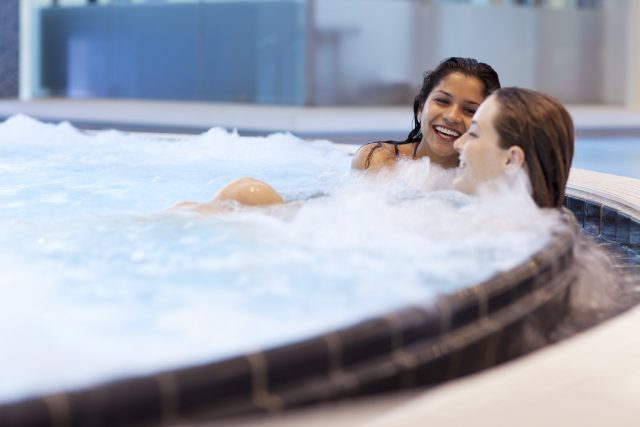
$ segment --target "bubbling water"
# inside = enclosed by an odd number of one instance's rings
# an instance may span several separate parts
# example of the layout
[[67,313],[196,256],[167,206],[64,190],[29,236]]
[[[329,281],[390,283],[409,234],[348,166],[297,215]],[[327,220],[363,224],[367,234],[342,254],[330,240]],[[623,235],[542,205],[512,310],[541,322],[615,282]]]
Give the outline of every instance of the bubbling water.
[[[0,282],[0,339],[4,343],[0,358],[0,400],[15,399],[33,394],[80,387],[124,375],[141,374],[211,360],[290,342],[409,304],[428,304],[435,295],[456,291],[513,267],[544,246],[557,225],[557,212],[537,209],[524,190],[491,192],[476,199],[450,190],[452,175],[425,160],[405,162],[382,178],[349,173],[350,156],[327,141],[304,141],[286,133],[250,139],[219,128],[181,141],[165,137],[133,135],[112,131],[86,134],[67,124],[49,125],[18,115],[0,125],[0,260],[3,272]],[[167,209],[178,201],[206,202],[231,179],[248,175],[268,181],[291,204],[269,209],[244,209],[212,216]]]

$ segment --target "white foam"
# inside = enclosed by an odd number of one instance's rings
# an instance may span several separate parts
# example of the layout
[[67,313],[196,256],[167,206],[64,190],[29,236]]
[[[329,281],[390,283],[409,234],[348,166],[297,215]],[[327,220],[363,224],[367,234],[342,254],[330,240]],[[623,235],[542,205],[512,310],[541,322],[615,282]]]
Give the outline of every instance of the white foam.
[[[426,304],[435,294],[456,290],[516,265],[545,244],[554,225],[554,214],[538,210],[530,200],[513,192],[472,198],[450,191],[451,173],[430,165],[426,160],[404,163],[385,179],[349,173],[350,156],[326,141],[304,141],[288,134],[246,138],[219,128],[183,141],[109,131],[88,135],[67,125],[47,125],[19,115],[0,125],[0,262],[4,271],[0,282],[0,338],[5,344],[0,355],[0,400],[83,386],[117,376],[137,374],[221,358],[240,352],[281,344],[408,304]],[[163,211],[180,200],[207,201],[230,179],[248,175],[268,181],[290,201],[307,201],[271,210],[246,210],[210,217]]]

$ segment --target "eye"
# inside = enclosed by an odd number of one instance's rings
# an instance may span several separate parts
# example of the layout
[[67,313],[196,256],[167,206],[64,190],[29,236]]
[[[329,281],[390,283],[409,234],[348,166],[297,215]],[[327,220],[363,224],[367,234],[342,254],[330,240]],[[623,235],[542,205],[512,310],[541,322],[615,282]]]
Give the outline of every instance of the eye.
[[434,98],[434,102],[435,102],[440,105],[447,105],[449,104],[449,100],[445,98]]
[[464,111],[467,114],[471,116],[473,116],[477,110],[478,109],[472,108],[465,108]]

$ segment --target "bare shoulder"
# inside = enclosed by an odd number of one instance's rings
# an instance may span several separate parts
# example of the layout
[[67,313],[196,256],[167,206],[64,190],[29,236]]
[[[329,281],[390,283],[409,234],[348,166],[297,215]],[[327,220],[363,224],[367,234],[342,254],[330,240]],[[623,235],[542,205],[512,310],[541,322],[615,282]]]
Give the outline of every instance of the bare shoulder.
[[364,145],[357,150],[352,160],[351,168],[357,170],[376,169],[384,166],[388,166],[394,164],[396,160],[396,154],[393,144],[380,142],[375,142]]

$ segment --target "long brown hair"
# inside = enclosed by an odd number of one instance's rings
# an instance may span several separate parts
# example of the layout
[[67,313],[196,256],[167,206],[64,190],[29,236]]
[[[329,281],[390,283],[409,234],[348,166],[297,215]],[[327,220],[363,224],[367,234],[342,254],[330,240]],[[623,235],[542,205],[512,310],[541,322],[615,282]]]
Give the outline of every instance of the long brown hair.
[[510,87],[497,90],[494,94],[499,104],[499,111],[494,124],[500,138],[499,145],[505,149],[515,145],[521,147],[525,154],[525,163],[533,191],[534,201],[541,207],[559,207],[563,204],[566,185],[574,152],[574,126],[571,116],[561,103],[554,98],[536,91],[520,88]]

